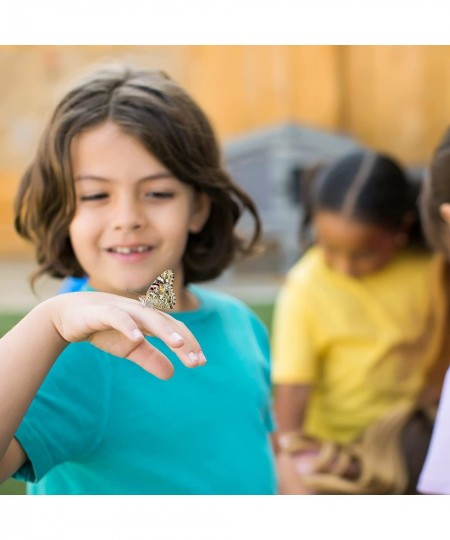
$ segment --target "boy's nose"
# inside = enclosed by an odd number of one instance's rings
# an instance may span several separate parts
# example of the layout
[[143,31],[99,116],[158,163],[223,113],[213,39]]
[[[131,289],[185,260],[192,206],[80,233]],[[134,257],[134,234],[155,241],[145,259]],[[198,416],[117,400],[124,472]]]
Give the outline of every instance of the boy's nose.
[[131,219],[115,219],[113,227],[115,230],[134,231],[140,229],[143,225],[143,221],[141,220],[136,217],[137,218]]
[[138,205],[133,203],[124,203],[117,207],[113,211],[113,228],[116,230],[132,231],[137,230],[143,227],[144,223],[144,218],[142,214],[139,210]]
[[136,222],[137,223],[126,223],[116,224],[114,228],[117,230],[132,230],[130,231],[136,230],[141,228],[142,226],[141,224]]

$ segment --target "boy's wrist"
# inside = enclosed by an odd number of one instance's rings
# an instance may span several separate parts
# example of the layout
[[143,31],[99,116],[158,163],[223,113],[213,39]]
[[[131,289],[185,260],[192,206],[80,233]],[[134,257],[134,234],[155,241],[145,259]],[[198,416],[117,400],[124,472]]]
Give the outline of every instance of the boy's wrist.
[[55,336],[57,340],[56,344],[62,347],[61,351],[70,343],[63,337],[62,330],[61,310],[66,300],[60,295],[45,300],[35,308],[37,314],[41,317],[43,321],[48,321],[51,328],[50,329]]

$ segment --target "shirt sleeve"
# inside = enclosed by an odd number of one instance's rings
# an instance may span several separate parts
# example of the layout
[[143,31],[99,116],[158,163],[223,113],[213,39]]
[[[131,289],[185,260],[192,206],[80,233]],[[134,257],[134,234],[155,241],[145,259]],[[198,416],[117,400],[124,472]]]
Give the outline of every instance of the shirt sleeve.
[[109,399],[108,390],[110,386],[107,382],[110,362],[103,358],[103,353],[88,343],[76,343],[68,346],[55,363],[31,404],[15,435],[28,457],[28,461],[13,475],[16,479],[31,482],[37,482],[54,467],[61,463],[75,459],[90,452],[101,436]]
[[74,277],[67,277],[62,283],[58,291],[58,294],[83,290],[83,289],[87,283],[87,277],[78,278]]
[[272,329],[272,347],[273,369],[272,379],[275,384],[313,384],[317,378],[318,362],[318,347],[313,317],[314,307],[308,290],[304,282],[288,279],[281,289],[275,305]]

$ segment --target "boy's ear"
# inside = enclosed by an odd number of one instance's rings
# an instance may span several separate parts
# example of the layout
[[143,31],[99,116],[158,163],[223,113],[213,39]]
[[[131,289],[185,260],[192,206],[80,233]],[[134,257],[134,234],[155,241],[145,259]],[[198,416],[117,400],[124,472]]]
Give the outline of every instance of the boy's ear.
[[210,214],[211,206],[211,199],[205,192],[201,192],[197,194],[195,202],[195,207],[192,214],[189,227],[189,232],[193,233],[197,233],[201,231],[207,220]]
[[444,203],[440,205],[439,210],[441,217],[446,223],[450,225],[450,203]]

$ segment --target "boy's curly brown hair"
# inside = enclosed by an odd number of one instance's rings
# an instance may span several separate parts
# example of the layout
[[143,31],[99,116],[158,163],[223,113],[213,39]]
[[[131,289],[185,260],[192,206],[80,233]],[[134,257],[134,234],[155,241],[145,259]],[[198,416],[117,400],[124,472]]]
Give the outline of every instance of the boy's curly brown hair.
[[[15,203],[15,227],[19,234],[35,244],[39,268],[32,279],[32,284],[39,275],[48,274],[54,277],[81,276],[85,273],[73,251],[69,235],[69,225],[74,215],[76,205],[70,155],[71,144],[74,137],[85,130],[111,120],[127,133],[135,137],[182,182],[191,186],[199,192],[205,192],[211,198],[211,212],[205,225],[199,233],[189,235],[188,242],[183,258],[185,283],[205,281],[216,277],[238,256],[254,252],[261,235],[261,222],[255,205],[249,196],[230,178],[223,165],[220,149],[212,127],[203,111],[181,87],[163,72],[142,70],[116,65],[97,70],[67,93],[57,106],[42,137],[35,157],[23,176]],[[246,209],[253,220],[253,232],[246,241],[235,232],[235,224]]]

